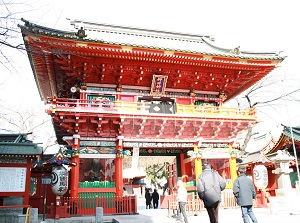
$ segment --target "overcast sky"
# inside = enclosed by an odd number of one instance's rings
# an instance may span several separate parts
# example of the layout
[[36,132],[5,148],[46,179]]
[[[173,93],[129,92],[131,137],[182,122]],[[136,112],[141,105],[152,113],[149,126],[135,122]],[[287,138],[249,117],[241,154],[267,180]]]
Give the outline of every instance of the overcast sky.
[[[25,5],[15,6],[19,12],[28,12],[15,15],[26,19],[32,22],[52,28],[66,30],[70,22],[67,18],[72,20],[77,19],[102,23],[179,32],[209,35],[215,37],[215,44],[221,47],[230,48],[240,46],[241,50],[258,51],[283,51],[282,55],[288,56],[280,68],[276,69],[276,75],[280,75],[285,79],[292,79],[296,87],[300,87],[299,67],[298,69],[300,47],[298,43],[300,38],[299,25],[300,17],[298,1],[266,0],[254,0],[250,1],[234,0],[208,0],[204,1],[198,0],[187,0],[183,1],[171,0],[90,0],[81,1],[67,0],[46,0],[40,1],[28,0]],[[23,55],[17,58],[18,64],[12,72],[1,68],[0,83],[0,100],[5,101],[8,95],[14,92],[23,92],[18,97],[18,107],[26,102],[25,98],[31,97],[32,103],[41,104],[27,56]],[[279,116],[286,120],[288,115],[295,123],[300,124],[300,116],[291,111],[282,110]]]

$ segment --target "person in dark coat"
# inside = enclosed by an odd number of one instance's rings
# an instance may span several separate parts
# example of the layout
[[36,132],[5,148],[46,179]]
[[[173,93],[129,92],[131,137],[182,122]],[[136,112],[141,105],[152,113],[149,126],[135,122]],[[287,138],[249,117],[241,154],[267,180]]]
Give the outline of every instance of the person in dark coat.
[[150,191],[147,187],[145,195],[146,203],[146,209],[148,209],[149,208],[150,210],[151,206],[152,196],[151,197]]
[[245,175],[246,171],[246,167],[244,166],[239,166],[238,171],[239,177],[234,181],[233,192],[236,198],[237,202],[238,205],[241,206],[242,216],[244,223],[248,223],[250,222],[248,218],[248,216],[250,217],[253,223],[257,223],[257,220],[252,210],[253,201],[256,197],[256,193],[252,180],[250,179]]
[[202,166],[203,170],[203,173],[199,175],[197,183],[197,190],[199,198],[204,201],[204,205],[208,213],[210,220],[211,223],[218,223],[218,215],[219,205],[221,201],[221,191],[225,189],[226,185],[226,181],[220,176],[218,172],[212,170],[210,162],[204,161]]
[[156,188],[155,190],[154,188],[154,192],[152,194],[153,205],[154,209],[157,209],[158,207],[159,195]]

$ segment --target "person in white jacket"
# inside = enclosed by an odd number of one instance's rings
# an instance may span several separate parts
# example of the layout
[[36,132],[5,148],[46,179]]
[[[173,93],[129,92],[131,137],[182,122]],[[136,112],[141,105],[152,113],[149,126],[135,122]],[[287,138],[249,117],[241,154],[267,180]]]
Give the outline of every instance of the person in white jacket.
[[177,183],[178,188],[177,193],[176,201],[178,202],[179,210],[177,218],[181,221],[181,214],[183,215],[184,221],[186,223],[188,223],[188,219],[185,211],[185,207],[187,200],[187,191],[183,184],[182,180],[179,180]]

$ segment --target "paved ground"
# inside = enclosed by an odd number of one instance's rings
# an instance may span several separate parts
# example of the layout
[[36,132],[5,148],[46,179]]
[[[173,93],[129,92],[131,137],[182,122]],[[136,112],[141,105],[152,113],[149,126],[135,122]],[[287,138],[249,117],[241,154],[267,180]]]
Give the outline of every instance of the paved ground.
[[[104,216],[104,222],[113,222],[112,219],[115,219],[115,222],[120,223],[178,223],[173,217],[168,217],[168,213],[167,209],[145,209],[144,203],[140,203],[138,207],[139,215],[124,215]],[[292,214],[283,212],[275,214],[271,214],[270,208],[255,208],[254,211],[255,214],[259,223],[300,223],[300,212]],[[243,223],[241,216],[241,212],[239,208],[235,209],[220,209],[219,218],[219,223]],[[47,219],[43,222],[50,223],[95,223],[96,221],[95,216],[91,216],[87,217],[75,217],[68,219],[63,219],[57,220],[51,219]],[[196,216],[188,216],[189,223],[209,223],[209,219],[206,211],[203,211],[200,215]]]

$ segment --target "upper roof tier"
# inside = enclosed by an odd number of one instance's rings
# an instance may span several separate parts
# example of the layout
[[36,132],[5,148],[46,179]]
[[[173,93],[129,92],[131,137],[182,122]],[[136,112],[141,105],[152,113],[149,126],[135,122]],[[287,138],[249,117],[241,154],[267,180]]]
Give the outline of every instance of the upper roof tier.
[[188,91],[192,90],[196,93],[210,93],[214,94],[225,93],[228,100],[236,96],[260,80],[280,64],[286,58],[275,52],[255,52],[243,51],[238,47],[231,49],[222,48],[215,46],[211,37],[207,35],[200,35],[171,32],[93,23],[81,21],[70,21],[76,31],[72,32],[53,29],[37,25],[23,19],[25,25],[20,25],[26,47],[42,100],[46,101],[47,97],[61,97],[66,98],[71,97],[70,88],[84,83],[88,86],[113,86],[122,85],[122,87],[133,86],[137,89],[150,90],[153,74],[169,76],[165,91]]

